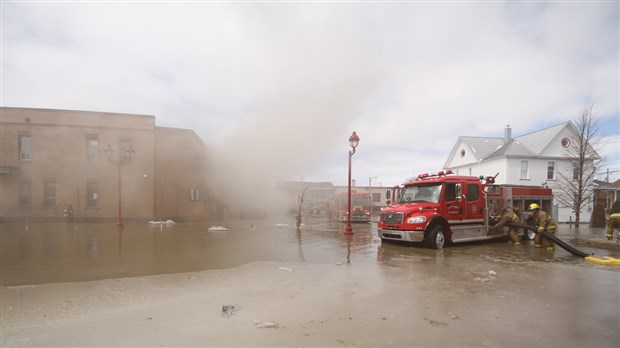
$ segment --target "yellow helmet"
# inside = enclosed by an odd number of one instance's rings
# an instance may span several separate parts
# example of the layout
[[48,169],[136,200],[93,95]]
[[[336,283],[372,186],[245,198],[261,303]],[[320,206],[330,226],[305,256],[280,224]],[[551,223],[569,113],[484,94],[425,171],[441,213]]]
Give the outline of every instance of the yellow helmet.
[[541,209],[540,208],[540,206],[536,203],[532,203],[531,205],[530,203],[529,210]]

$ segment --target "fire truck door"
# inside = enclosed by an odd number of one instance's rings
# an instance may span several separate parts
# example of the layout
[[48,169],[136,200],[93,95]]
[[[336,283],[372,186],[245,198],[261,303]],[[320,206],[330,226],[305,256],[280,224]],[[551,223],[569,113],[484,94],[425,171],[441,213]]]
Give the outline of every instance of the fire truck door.
[[462,194],[462,188],[461,184],[455,183],[446,183],[444,190],[444,205],[445,215],[449,221],[459,221],[463,219],[464,213],[464,202]]
[[466,193],[465,197],[466,201],[465,205],[466,205],[465,213],[463,218],[466,220],[482,220],[484,217],[484,210],[483,197],[481,193],[480,185],[469,183],[466,188]]

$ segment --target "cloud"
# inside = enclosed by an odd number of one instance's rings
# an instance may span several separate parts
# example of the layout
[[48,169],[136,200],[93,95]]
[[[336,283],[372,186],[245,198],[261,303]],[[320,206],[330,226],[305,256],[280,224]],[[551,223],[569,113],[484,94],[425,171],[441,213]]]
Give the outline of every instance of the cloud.
[[355,129],[362,139],[354,159],[354,176],[360,184],[375,176],[385,185],[394,185],[419,172],[440,170],[459,135],[502,136],[505,125],[510,124],[515,136],[573,119],[583,107],[595,101],[595,112],[603,118],[619,117],[619,62],[618,3],[552,2],[349,3],[345,2],[259,3],[246,2],[20,3],[2,4],[2,104],[8,106],[91,110],[156,115],[158,125],[194,129],[220,158],[227,158],[223,171],[247,167],[260,181],[298,179],[346,183],[348,137]]

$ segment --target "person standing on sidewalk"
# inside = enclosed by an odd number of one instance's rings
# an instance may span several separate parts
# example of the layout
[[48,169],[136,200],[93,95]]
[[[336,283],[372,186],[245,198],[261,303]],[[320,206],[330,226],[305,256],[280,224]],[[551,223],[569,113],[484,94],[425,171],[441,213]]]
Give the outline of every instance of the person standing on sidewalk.
[[551,250],[555,249],[554,242],[542,236],[542,232],[547,232],[551,234],[555,235],[556,225],[555,221],[550,215],[543,211],[537,203],[533,203],[529,205],[529,209],[532,213],[531,219],[536,227],[537,225],[537,232],[534,239],[536,248],[540,248],[543,247],[543,242],[547,249]]
[[[510,208],[503,208],[500,212],[500,218],[498,222],[493,226],[493,229],[501,228],[510,222],[515,223],[519,221],[518,215]],[[510,226],[509,229],[509,235],[513,242],[515,246],[521,245],[521,238],[517,231],[514,227]]]
[[620,201],[615,201],[609,213],[606,236],[609,241],[613,238],[613,230],[615,229],[619,231],[620,234]]

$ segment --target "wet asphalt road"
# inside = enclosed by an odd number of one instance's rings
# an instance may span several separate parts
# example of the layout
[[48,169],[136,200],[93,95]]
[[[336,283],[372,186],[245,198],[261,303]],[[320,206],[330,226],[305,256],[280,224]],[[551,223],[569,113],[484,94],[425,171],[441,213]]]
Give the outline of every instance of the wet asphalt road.
[[[382,243],[377,237],[376,224],[353,224],[354,236],[344,236],[344,223],[331,222],[323,218],[305,218],[300,231],[296,230],[293,216],[277,219],[248,221],[226,221],[203,224],[181,223],[168,227],[150,226],[146,223],[129,223],[120,231],[113,222],[76,224],[70,223],[18,223],[2,224],[1,239],[1,281],[3,286],[68,282],[142,276],[230,268],[257,261],[325,263],[383,264],[396,267],[409,268],[412,262],[426,260],[449,262],[467,256],[493,261],[509,261],[516,265],[526,262],[560,262],[584,267],[584,261],[557,247],[554,253],[534,248],[531,242],[516,247],[504,242],[451,245],[439,251],[417,246]],[[604,229],[578,228],[560,225],[557,236],[579,249],[599,257],[608,256],[620,258],[620,245],[604,240]],[[209,231],[214,226],[226,227],[228,231]]]

